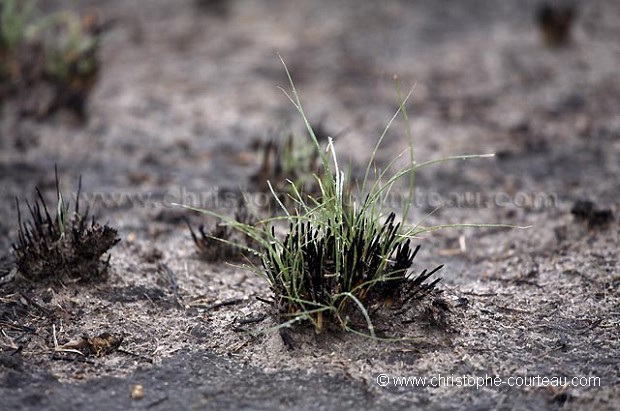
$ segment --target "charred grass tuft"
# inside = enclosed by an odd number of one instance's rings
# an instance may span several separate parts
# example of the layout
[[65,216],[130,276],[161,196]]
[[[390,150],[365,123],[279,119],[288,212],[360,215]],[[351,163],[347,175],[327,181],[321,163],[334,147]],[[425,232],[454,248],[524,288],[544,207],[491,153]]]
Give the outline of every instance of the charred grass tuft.
[[[280,211],[252,225],[245,224],[232,217],[223,216],[209,210],[197,210],[221,219],[229,228],[250,238],[255,246],[252,250],[262,262],[248,267],[266,278],[273,293],[273,303],[280,318],[280,328],[299,322],[311,323],[317,333],[334,328],[375,336],[372,316],[377,309],[387,306],[401,308],[409,303],[426,297],[440,280],[432,278],[442,266],[413,275],[409,272],[420,246],[412,246],[412,233],[397,222],[396,213],[383,211],[380,198],[389,191],[397,178],[390,179],[386,185],[378,183],[366,190],[371,165],[359,192],[366,192],[366,200],[361,204],[356,203],[350,181],[340,168],[332,138],[327,138],[326,146],[322,145],[304,113],[292,80],[289,76],[293,97],[287,94],[304,119],[311,142],[308,149],[301,153],[296,149],[291,136],[282,147],[269,142],[264,148],[262,169],[253,177],[258,184],[261,179],[271,194]],[[230,236],[230,231],[221,228],[224,237]]]
[[342,221],[336,216],[325,225],[310,221],[299,220],[295,223],[291,223],[283,241],[272,241],[263,254],[263,266],[271,286],[280,315],[285,319],[310,320],[318,333],[331,324],[344,329],[359,329],[360,322],[367,326],[370,333],[374,333],[371,316],[374,309],[385,307],[402,307],[411,302],[426,297],[440,280],[427,281],[441,269],[441,265],[430,271],[425,270],[414,276],[409,271],[421,246],[412,247],[410,239],[401,237],[401,223],[395,223],[395,214],[391,213],[384,222],[369,216],[362,210],[356,213],[347,213]]
[[[280,211],[251,225],[210,210],[185,207],[221,219],[225,225],[251,239],[254,246],[250,250],[260,258],[261,263],[245,266],[265,277],[273,294],[272,301],[281,323],[275,328],[281,331],[297,323],[311,323],[317,333],[333,328],[375,337],[374,315],[383,308],[390,307],[395,314],[406,312],[434,292],[439,279],[434,277],[441,267],[411,270],[420,248],[412,243],[420,234],[444,228],[506,226],[499,224],[458,224],[424,227],[420,225],[408,226],[399,221],[394,211],[385,209],[392,187],[403,179],[408,181],[408,196],[402,215],[407,217],[412,203],[415,173],[418,169],[448,160],[488,157],[493,155],[470,155],[449,157],[417,164],[414,160],[413,144],[405,107],[409,95],[403,99],[398,89],[400,105],[379,139],[367,165],[363,181],[354,183],[339,166],[335,148],[331,138],[323,145],[307,119],[288,69],[283,62],[291,88],[291,94],[283,90],[303,118],[313,150],[309,158],[319,165],[305,170],[300,177],[305,184],[299,184],[299,179],[286,178],[287,189],[282,197],[281,181],[268,178],[285,176],[287,149],[280,151],[269,146],[264,159],[264,172],[257,173],[254,179],[263,179]],[[396,159],[380,172],[375,161],[377,152],[391,125],[399,114],[403,116],[410,147],[400,155],[409,154],[409,167],[393,171]],[[311,181],[316,190],[308,190],[307,181]],[[365,198],[360,203],[355,198]],[[434,304],[431,297],[427,304]]]
[[19,273],[26,279],[36,283],[50,283],[83,282],[100,281],[107,277],[110,255],[105,257],[106,253],[120,241],[116,230],[108,225],[102,225],[89,215],[88,209],[81,213],[79,199],[81,188],[81,178],[75,206],[72,210],[61,193],[60,182],[56,173],[56,186],[57,202],[52,213],[38,187],[36,191],[37,196],[33,204],[27,201],[28,219],[22,220],[19,202],[16,198],[19,226],[17,240],[13,245],[15,263]]
[[[249,259],[253,256],[252,250],[258,246],[252,238],[228,225],[218,217],[214,217],[215,223],[214,227],[208,228],[203,224],[198,225],[196,231],[193,227],[188,218],[186,222],[198,256],[205,261],[210,262],[216,262],[223,261],[227,262],[236,261],[241,261]],[[235,213],[234,218],[237,223],[251,227],[255,226],[258,221],[256,218],[245,205],[241,204]]]

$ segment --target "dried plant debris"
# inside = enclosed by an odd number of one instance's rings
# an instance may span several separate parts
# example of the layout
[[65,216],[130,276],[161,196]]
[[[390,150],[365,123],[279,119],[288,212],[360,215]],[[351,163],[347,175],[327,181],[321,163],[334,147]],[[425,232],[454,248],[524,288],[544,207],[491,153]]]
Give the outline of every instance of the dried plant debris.
[[87,100],[94,87],[98,76],[100,65],[98,54],[102,33],[109,27],[109,23],[102,24],[96,15],[91,14],[81,18],[71,11],[64,11],[36,18],[32,1],[0,0],[0,104],[5,100],[11,100],[19,116],[33,116],[40,119],[46,118],[60,109],[67,109],[75,114],[79,120],[86,120]]
[[571,39],[571,31],[576,15],[575,10],[575,6],[571,4],[563,5],[544,3],[538,7],[536,15],[537,21],[544,44],[551,47],[557,47],[569,44]]
[[[223,223],[219,220],[211,230],[207,231],[206,227],[202,224],[198,226],[198,232],[194,231],[190,222],[186,220],[187,225],[199,256],[206,261],[210,262],[227,261],[237,261],[250,258],[253,254],[252,250],[256,249],[257,245],[253,239],[242,233]],[[245,206],[240,206],[235,214],[235,220],[239,223],[250,226],[254,226],[258,221]]]
[[416,276],[410,276],[408,272],[421,246],[411,248],[410,238],[404,241],[399,237],[400,223],[395,223],[395,216],[392,212],[383,224],[365,217],[361,211],[352,220],[328,224],[326,229],[305,223],[292,224],[284,241],[280,244],[273,244],[274,248],[265,252],[263,262],[280,314],[285,318],[307,318],[314,324],[316,332],[321,332],[328,322],[350,330],[348,322],[361,314],[368,320],[373,308],[390,307],[401,310],[409,302],[421,299],[431,292],[440,279],[426,282],[443,267],[441,265],[430,271],[424,270]]
[[613,212],[610,208],[598,209],[593,201],[580,199],[575,202],[570,212],[574,215],[575,219],[586,223],[589,229],[602,228],[610,224],[614,218]]
[[78,340],[69,341],[69,342],[55,347],[56,351],[61,352],[75,352],[87,357],[93,356],[96,357],[101,357],[112,353],[118,350],[123,341],[123,337],[121,336],[114,335],[108,332],[106,332],[94,337],[89,337],[85,334]]
[[17,241],[13,246],[17,269],[22,276],[34,282],[85,282],[104,279],[107,273],[110,256],[103,258],[109,249],[120,241],[114,228],[96,222],[94,217],[89,219],[88,210],[82,215],[79,209],[79,198],[81,187],[81,178],[74,212],[70,211],[69,204],[65,202],[61,193],[59,180],[56,175],[57,202],[53,218],[40,191],[36,189],[37,197],[33,205],[26,202],[30,217],[30,221],[22,221],[19,203],[17,199],[19,231]]

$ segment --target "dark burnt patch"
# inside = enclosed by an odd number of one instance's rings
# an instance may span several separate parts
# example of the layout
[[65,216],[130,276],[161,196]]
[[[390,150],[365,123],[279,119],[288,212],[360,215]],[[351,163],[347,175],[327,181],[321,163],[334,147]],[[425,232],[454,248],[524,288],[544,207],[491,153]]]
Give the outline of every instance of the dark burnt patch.
[[40,190],[36,188],[37,196],[33,204],[26,201],[29,219],[23,222],[21,214],[19,200],[16,200],[18,211],[18,232],[17,239],[13,246],[16,267],[21,276],[34,283],[90,282],[104,280],[108,272],[110,255],[104,257],[108,251],[120,241],[115,228],[99,224],[94,217],[89,218],[88,208],[82,215],[79,205],[79,199],[81,188],[81,178],[75,208],[71,211],[69,203],[66,203],[60,190],[60,183],[56,172],[56,183],[57,203],[52,209],[56,211],[51,214]]

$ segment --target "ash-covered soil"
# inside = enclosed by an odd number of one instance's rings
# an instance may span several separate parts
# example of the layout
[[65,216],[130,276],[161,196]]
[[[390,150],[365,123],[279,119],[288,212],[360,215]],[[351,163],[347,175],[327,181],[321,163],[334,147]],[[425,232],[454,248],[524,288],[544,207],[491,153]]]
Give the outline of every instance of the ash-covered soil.
[[[103,44],[101,77],[90,103],[88,123],[79,126],[65,113],[45,122],[17,118],[10,103],[4,104],[0,126],[0,330],[0,409],[236,409],[549,409],[618,409],[620,405],[620,275],[618,266],[620,175],[620,27],[620,4],[611,0],[578,1],[571,44],[556,49],[543,45],[535,21],[536,1],[388,1],[384,2],[275,0],[268,2],[237,0],[206,2],[203,10],[192,1],[90,1],[46,3],[45,7],[91,9],[116,22]],[[405,89],[416,83],[409,110],[418,162],[458,154],[497,153],[495,158],[442,163],[416,173],[416,206],[408,221],[428,224],[503,222],[528,229],[442,229],[417,240],[422,246],[413,270],[446,264],[441,272],[444,303],[430,301],[410,314],[412,322],[387,316],[377,327],[385,337],[402,337],[382,342],[340,331],[318,335],[307,329],[292,329],[288,346],[278,332],[251,334],[277,325],[268,304],[269,288],[259,275],[225,263],[207,263],[198,258],[183,217],[213,225],[208,218],[172,206],[173,202],[226,209],[231,201],[212,202],[213,193],[239,195],[260,163],[251,142],[302,129],[301,118],[277,86],[288,87],[277,51],[288,64],[310,119],[334,135],[341,160],[363,169],[379,136],[398,105],[393,78],[396,74]],[[16,198],[33,200],[36,186],[53,202],[55,163],[67,192],[75,191],[79,174],[83,179],[83,201],[89,203],[101,220],[118,229],[122,242],[112,249],[108,281],[91,285],[44,286],[11,280],[11,243],[17,238]],[[123,336],[122,351],[89,358],[54,351],[55,345],[105,332]],[[394,386],[394,377],[438,377],[502,377],[504,385],[430,387]],[[508,377],[600,377],[599,386],[536,387],[507,385]],[[380,164],[386,165],[408,147],[403,125],[397,120],[378,154]],[[579,200],[591,200],[597,210],[609,210],[614,218],[601,222],[587,213],[570,213]],[[131,399],[135,384],[144,386],[143,399]],[[387,387],[376,384],[380,373],[391,377]]]

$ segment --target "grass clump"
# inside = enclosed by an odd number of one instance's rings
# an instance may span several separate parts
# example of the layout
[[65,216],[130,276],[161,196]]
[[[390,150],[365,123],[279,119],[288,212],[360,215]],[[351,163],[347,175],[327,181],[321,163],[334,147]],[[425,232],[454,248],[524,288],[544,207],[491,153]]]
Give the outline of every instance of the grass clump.
[[17,104],[19,114],[45,118],[60,109],[67,109],[75,113],[80,120],[85,120],[87,101],[97,79],[100,65],[98,54],[102,33],[105,28],[98,20],[96,15],[88,15],[82,18],[72,11],[63,11],[37,18],[32,1],[0,0],[0,101],[13,97]]
[[106,252],[120,241],[114,228],[97,223],[94,217],[88,218],[88,209],[82,214],[79,208],[79,200],[81,181],[74,210],[70,211],[70,205],[64,201],[57,174],[56,181],[57,202],[54,217],[50,212],[41,193],[37,188],[37,197],[33,205],[26,201],[30,217],[29,221],[22,221],[19,203],[17,199],[19,229],[17,239],[13,246],[16,267],[21,275],[32,282],[86,282],[106,279],[110,256],[103,258]]
[[309,214],[291,224],[284,240],[271,242],[263,254],[263,266],[275,297],[279,313],[289,318],[310,320],[318,333],[325,329],[325,324],[334,323],[345,329],[350,329],[350,321],[361,315],[366,320],[370,333],[374,331],[370,317],[370,308],[378,306],[402,306],[412,300],[422,298],[432,291],[439,279],[424,283],[443,266],[439,266],[429,272],[423,270],[419,275],[411,276],[409,271],[420,246],[412,249],[410,239],[402,240],[400,223],[395,223],[395,214],[391,213],[383,223],[362,210],[354,214],[349,212],[342,221],[337,214],[327,221],[314,219]]
[[[280,328],[300,322],[312,323],[317,334],[332,327],[376,337],[372,318],[383,307],[389,306],[399,312],[405,312],[412,302],[422,299],[432,293],[439,279],[433,277],[443,266],[420,270],[414,275],[410,270],[420,247],[411,243],[418,234],[446,227],[489,226],[472,224],[425,227],[415,226],[409,227],[398,221],[395,212],[383,208],[393,186],[401,179],[408,178],[408,198],[404,206],[403,216],[407,216],[413,199],[414,176],[417,169],[446,160],[442,159],[416,164],[405,106],[408,96],[402,100],[399,108],[389,122],[377,143],[367,166],[363,182],[356,184],[357,196],[366,200],[357,202],[351,181],[340,168],[332,139],[328,137],[326,146],[322,146],[305,114],[290,74],[283,62],[292,90],[290,95],[283,90],[300,113],[305,123],[321,172],[309,174],[318,188],[317,193],[305,194],[295,180],[288,179],[287,201],[283,201],[271,181],[266,183],[282,213],[265,219],[251,226],[209,210],[193,209],[223,219],[227,225],[251,238],[257,246],[249,250],[259,257],[262,264],[248,267],[266,278],[273,293],[273,302],[281,321]],[[389,175],[396,158],[383,172],[377,172],[375,161],[376,153],[392,123],[400,113],[407,124],[409,167]],[[480,155],[451,157],[447,159],[461,159],[481,157]]]
[[[304,320],[312,323],[318,334],[331,325],[342,329],[357,332],[364,326],[370,335],[375,336],[371,315],[381,306],[402,307],[413,300],[423,298],[431,292],[439,279],[427,282],[442,266],[412,276],[409,271],[420,246],[412,249],[411,238],[393,212],[383,213],[380,197],[389,192],[394,180],[383,186],[378,182],[373,185],[362,204],[357,204],[343,172],[339,169],[337,156],[331,138],[325,150],[320,145],[311,126],[307,123],[309,133],[320,158],[323,174],[313,176],[320,191],[318,197],[307,196],[298,191],[294,183],[289,183],[293,192],[289,197],[294,206],[288,207],[279,202],[285,216],[271,219],[261,231],[250,230],[250,235],[256,235],[264,247],[258,252],[262,259],[262,272],[266,277],[274,296],[275,305],[285,325]],[[276,226],[281,220],[289,224],[285,235],[276,235]],[[295,105],[305,119],[304,113],[291,80]],[[366,178],[360,192],[367,184]]]
[[[230,261],[239,261],[250,258],[252,256],[246,251],[256,246],[251,237],[239,232],[228,225],[222,223],[221,218],[216,218],[217,221],[214,227],[207,229],[203,223],[199,225],[196,232],[192,226],[189,220],[185,220],[199,257],[207,262]],[[254,226],[257,222],[256,218],[249,211],[244,205],[239,205],[235,215],[235,221],[250,227]]]

